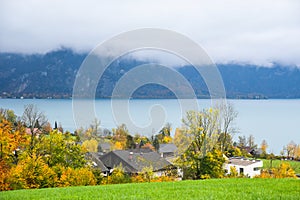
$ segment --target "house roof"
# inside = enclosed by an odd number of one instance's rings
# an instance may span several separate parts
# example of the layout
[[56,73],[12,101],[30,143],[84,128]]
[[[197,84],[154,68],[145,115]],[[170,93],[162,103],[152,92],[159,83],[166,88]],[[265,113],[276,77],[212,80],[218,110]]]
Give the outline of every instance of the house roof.
[[124,169],[125,172],[133,173],[142,172],[142,170],[146,167],[151,167],[152,165],[153,171],[157,171],[162,170],[171,165],[172,164],[165,159],[160,156],[157,152],[141,153],[136,153],[124,150],[115,150],[117,151],[112,151],[100,157],[100,160],[109,168],[113,168],[121,164]]
[[102,162],[99,158],[98,154],[93,152],[89,152],[87,155],[88,159],[89,157],[93,163],[94,167],[100,168],[102,172],[106,172],[110,170],[102,163]]
[[134,149],[129,149],[125,151],[127,151],[135,153],[147,153],[152,152],[154,151],[149,148],[136,148]]
[[102,150],[110,150],[111,145],[109,144],[111,143],[105,142],[103,143],[99,143],[98,146],[98,150],[100,148]]
[[159,147],[159,152],[162,153],[176,152],[177,151],[177,147],[176,145],[172,143],[167,143],[169,144],[160,144]]
[[248,166],[253,164],[256,163],[263,162],[260,160],[251,160],[239,157],[235,157],[233,158],[229,158],[228,163],[229,164],[244,166]]

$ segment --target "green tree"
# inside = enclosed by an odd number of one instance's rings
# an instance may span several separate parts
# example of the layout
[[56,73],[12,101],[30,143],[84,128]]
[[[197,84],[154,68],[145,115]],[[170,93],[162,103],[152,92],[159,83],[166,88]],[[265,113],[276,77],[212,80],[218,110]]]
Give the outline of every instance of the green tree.
[[126,138],[126,149],[134,149],[135,147],[136,146],[132,136],[131,135],[127,135]]
[[40,142],[37,146],[35,152],[36,150],[37,155],[41,156],[46,163],[51,167],[59,165],[66,167],[78,168],[83,167],[86,163],[85,157],[85,153],[80,145],[76,143],[76,138],[68,133],[62,133],[55,130],[48,135],[43,137]]
[[201,112],[191,111],[187,112],[186,119],[183,120],[185,127],[186,134],[190,137],[191,143],[188,148],[182,156],[180,161],[181,165],[189,166],[191,174],[194,179],[200,179],[203,174],[202,164],[203,164],[208,152],[211,152],[217,146],[218,136],[218,119],[219,115],[218,110],[212,109],[208,109]]
[[153,138],[152,144],[156,151],[160,150],[159,149],[159,144],[160,146],[159,141],[157,136],[154,136],[154,140]]

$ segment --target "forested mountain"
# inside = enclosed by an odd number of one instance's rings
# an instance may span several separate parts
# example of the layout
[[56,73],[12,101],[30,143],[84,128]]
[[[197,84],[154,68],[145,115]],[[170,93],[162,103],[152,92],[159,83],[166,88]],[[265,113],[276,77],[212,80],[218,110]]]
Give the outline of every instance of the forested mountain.
[[[13,53],[0,53],[0,97],[5,98],[71,98],[75,77],[80,66],[87,54],[83,54],[76,53],[69,49],[62,49],[44,54],[39,54],[25,55]],[[227,97],[232,98],[300,98],[300,69],[292,66],[287,66],[275,65],[272,67],[260,67],[252,65],[226,64],[219,64],[218,67],[223,79],[226,90]],[[126,58],[122,58],[114,62],[105,72],[98,85],[96,97],[101,98],[110,98],[115,84],[123,74],[138,65],[146,62]],[[192,66],[173,67],[184,76],[191,84],[199,98],[208,98],[209,94],[206,85],[201,77]],[[155,84],[150,84],[139,88],[133,95],[134,98],[175,98],[174,94],[166,88]]]

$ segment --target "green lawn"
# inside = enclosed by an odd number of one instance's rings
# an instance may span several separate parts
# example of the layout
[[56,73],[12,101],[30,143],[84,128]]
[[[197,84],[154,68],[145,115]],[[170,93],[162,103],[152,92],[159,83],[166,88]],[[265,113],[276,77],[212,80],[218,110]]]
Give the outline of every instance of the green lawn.
[[116,185],[91,186],[83,187],[55,188],[45,189],[23,190],[0,192],[0,199],[20,199],[24,200],[29,199],[151,199],[155,200],[160,199],[173,199],[177,200],[186,199],[230,199],[228,200],[240,199],[244,200],[249,199],[299,199],[300,195],[300,180],[296,179],[250,179],[244,178],[242,179],[214,179],[210,180],[188,181],[157,183],[122,184]]
[[[294,170],[296,174],[300,174],[300,161],[292,161],[286,160],[288,161],[283,160],[285,161],[277,160],[273,160],[272,163],[272,167],[277,167],[281,164],[280,163],[284,162],[288,162]],[[270,161],[271,160],[263,160],[263,168],[265,169],[269,169],[271,164]]]

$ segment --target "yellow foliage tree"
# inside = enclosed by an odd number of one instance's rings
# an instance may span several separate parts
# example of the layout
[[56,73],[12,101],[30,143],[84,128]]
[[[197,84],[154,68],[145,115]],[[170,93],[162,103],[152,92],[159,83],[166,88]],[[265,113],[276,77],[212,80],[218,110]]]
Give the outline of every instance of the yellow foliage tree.
[[66,168],[62,168],[62,172],[61,176],[59,180],[59,185],[60,187],[73,186],[81,186],[94,185],[96,184],[96,180],[91,170],[87,168],[79,168],[75,169],[68,167]]
[[91,140],[87,140],[83,142],[82,146],[89,152],[96,152],[98,151],[97,147],[98,149],[98,142],[94,139],[89,139]]
[[29,156],[23,160],[19,162],[17,166],[13,167],[11,171],[10,182],[11,188],[14,189],[19,189],[40,188],[52,187],[56,186],[57,176],[55,172],[46,164],[44,162],[42,158],[38,157],[34,154],[31,156]]
[[282,162],[278,168],[273,168],[269,170],[264,170],[260,173],[262,174],[256,177],[263,178],[296,178],[295,172],[292,168],[289,163],[287,163],[283,162],[283,164]]

